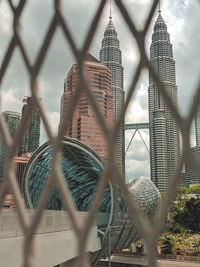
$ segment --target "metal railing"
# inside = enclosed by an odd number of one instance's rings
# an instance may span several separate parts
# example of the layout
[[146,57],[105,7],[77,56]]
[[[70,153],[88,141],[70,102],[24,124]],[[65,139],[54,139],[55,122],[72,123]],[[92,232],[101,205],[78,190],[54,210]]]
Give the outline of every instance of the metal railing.
[[[144,238],[148,253],[148,266],[156,267],[156,243],[167,213],[170,204],[175,194],[176,188],[182,169],[184,162],[190,163],[196,172],[200,173],[200,167],[195,160],[193,152],[190,149],[190,132],[191,126],[196,110],[200,103],[200,86],[198,85],[192,106],[189,111],[187,117],[182,117],[180,113],[174,105],[170,97],[165,90],[163,84],[153,69],[146,53],[145,48],[145,38],[155,11],[158,4],[158,0],[154,0],[146,17],[146,21],[142,30],[138,30],[123,0],[114,0],[117,7],[129,29],[131,35],[136,41],[140,55],[140,59],[134,76],[120,117],[112,129],[108,128],[103,118],[90,89],[84,74],[84,67],[83,62],[90,47],[100,19],[105,8],[107,0],[98,0],[98,7],[90,26],[82,47],[78,49],[72,33],[70,32],[67,21],[64,16],[62,10],[62,1],[58,0],[54,0],[54,10],[44,39],[40,40],[42,44],[37,54],[35,61],[33,62],[26,48],[20,29],[21,16],[28,1],[22,0],[15,6],[13,1],[9,0],[8,1],[13,17],[13,32],[2,62],[0,69],[0,86],[5,76],[14,52],[18,47],[30,80],[30,91],[34,100],[33,106],[28,109],[14,139],[12,140],[2,119],[0,121],[0,130],[7,150],[9,166],[6,169],[6,178],[0,190],[0,205],[1,207],[6,192],[10,190],[14,197],[17,208],[17,212],[20,224],[25,237],[24,244],[24,267],[32,267],[34,254],[34,236],[41,222],[45,206],[47,202],[49,193],[52,186],[56,185],[60,192],[64,203],[68,211],[69,216],[79,244],[78,249],[79,259],[77,264],[84,267],[89,266],[89,260],[88,256],[85,252],[90,230],[95,220],[99,204],[106,184],[111,176],[115,176],[120,188],[124,193],[131,212],[135,214],[138,230],[143,233]],[[182,151],[178,167],[169,182],[167,193],[158,217],[153,226],[148,223],[131,200],[129,193],[124,181],[121,176],[115,157],[115,146],[116,140],[120,126],[132,96],[136,89],[136,85],[143,68],[148,69],[158,86],[180,129],[182,137]],[[64,177],[60,167],[60,144],[67,127],[68,127],[75,107],[78,101],[81,90],[84,90],[88,97],[103,131],[104,131],[109,148],[109,159],[86,220],[80,221],[68,189],[64,184]],[[40,100],[38,92],[40,91],[38,78],[50,45],[54,39],[58,26],[62,32],[64,37],[80,67],[80,84],[70,104],[70,108],[65,115],[66,120],[68,123],[64,125],[60,125],[57,137],[53,133],[44,108]],[[40,200],[39,205],[34,215],[31,219],[23,205],[21,198],[20,192],[15,175],[15,169],[14,158],[16,154],[18,145],[22,142],[22,139],[27,123],[31,116],[34,106],[38,107],[47,134],[53,149],[53,154],[52,169]]]

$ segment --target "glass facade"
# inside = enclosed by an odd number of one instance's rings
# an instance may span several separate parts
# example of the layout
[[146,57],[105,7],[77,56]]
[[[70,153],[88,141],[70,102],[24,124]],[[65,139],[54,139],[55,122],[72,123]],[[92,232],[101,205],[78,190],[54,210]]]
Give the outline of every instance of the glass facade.
[[[200,178],[198,174],[197,174],[192,166],[186,162],[185,165],[185,173],[183,175],[183,182],[182,186],[188,187],[189,189],[190,185],[196,184],[200,184]],[[200,147],[198,146],[191,148],[191,149],[194,154],[195,158],[199,164],[200,162]]]
[[[19,154],[20,156],[25,153],[29,152],[33,152],[39,147],[40,131],[40,113],[38,108],[36,107],[33,111],[30,120],[27,124],[26,127],[26,131],[25,131],[19,152]],[[22,112],[22,120],[24,119],[27,111],[31,106],[32,104],[33,106],[34,101],[33,97],[24,97],[23,101],[25,104],[23,105]]]
[[[91,153],[82,148],[85,146],[76,146],[79,142],[74,139],[70,139],[72,143],[68,143],[66,138],[62,145],[62,160],[61,167],[75,204],[78,211],[88,211],[90,203],[96,191],[99,180],[102,174],[102,163],[100,157],[97,161],[97,155]],[[39,198],[43,190],[51,170],[52,156],[52,149],[49,143],[45,143],[33,156],[28,165],[26,171],[26,178],[23,185],[25,193],[25,198],[27,206],[31,208],[36,208],[38,204]],[[65,208],[62,202],[61,195],[55,187],[51,193],[46,208],[54,210],[64,210]],[[107,185],[100,209],[100,212],[105,212],[109,214],[111,202],[110,187]]]
[[[1,115],[4,120],[11,138],[15,138],[14,137],[20,124],[20,113],[11,111],[6,111],[1,114]],[[4,181],[5,177],[5,170],[7,162],[6,158],[6,154],[7,154],[5,145],[1,135],[0,133],[0,186],[3,181]]]
[[196,111],[195,118],[195,126],[196,142],[196,146],[200,147],[200,107],[199,105]]
[[[129,246],[132,242],[137,240],[142,237],[140,232],[136,230],[134,219],[125,200],[125,196],[118,185],[114,177],[112,177],[111,181],[106,187],[97,216],[97,224],[99,235],[101,239],[101,250],[94,253],[91,257],[92,266],[101,258],[108,257],[109,235],[110,230],[110,241],[112,253]],[[68,137],[64,137],[62,144],[62,160],[61,167],[73,199],[78,211],[88,211],[91,201],[93,198],[103,171],[103,162],[96,152],[86,145],[75,139]],[[51,170],[52,153],[52,149],[48,141],[36,151],[32,156],[27,165],[23,181],[22,188],[26,205],[30,208],[36,208],[41,194]],[[133,201],[141,208],[143,212],[151,222],[156,215],[159,206],[160,200],[160,195],[158,190],[152,182],[146,178],[140,178],[135,180],[133,185],[130,189]],[[65,210],[60,193],[55,187],[51,192],[46,209]]]

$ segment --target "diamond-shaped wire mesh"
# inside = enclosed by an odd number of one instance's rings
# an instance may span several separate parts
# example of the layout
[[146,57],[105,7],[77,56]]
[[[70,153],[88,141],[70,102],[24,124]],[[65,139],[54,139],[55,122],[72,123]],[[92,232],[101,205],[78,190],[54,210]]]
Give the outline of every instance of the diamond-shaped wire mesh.
[[[133,214],[137,213],[137,226],[143,234],[147,246],[148,256],[148,266],[156,266],[156,242],[165,219],[168,208],[175,194],[176,188],[182,169],[184,163],[189,162],[198,174],[200,171],[200,167],[194,159],[194,155],[190,149],[190,131],[192,122],[196,111],[200,101],[200,86],[196,87],[196,92],[193,104],[186,118],[182,117],[165,90],[163,84],[153,69],[146,53],[145,48],[145,37],[158,4],[158,0],[153,1],[149,13],[146,17],[146,22],[143,30],[138,31],[125,5],[122,0],[115,0],[116,5],[137,44],[140,55],[140,59],[134,76],[122,111],[121,116],[112,129],[108,128],[102,116],[95,99],[90,90],[88,83],[84,74],[84,60],[90,47],[100,19],[106,4],[107,0],[101,0],[94,16],[84,43],[81,49],[78,49],[62,11],[62,1],[58,0],[54,0],[54,13],[49,23],[48,29],[36,57],[34,63],[31,60],[20,31],[20,19],[27,2],[26,0],[21,0],[16,7],[11,0],[7,0],[13,15],[13,34],[4,56],[0,71],[0,85],[5,76],[14,52],[18,48],[30,79],[30,89],[34,102],[33,106],[28,109],[25,117],[17,131],[16,136],[12,140],[9,134],[5,124],[1,118],[0,123],[0,128],[3,140],[5,144],[8,156],[7,160],[9,165],[6,169],[6,178],[1,188],[0,195],[0,205],[1,207],[5,193],[9,187],[13,195],[17,208],[18,215],[24,236],[24,266],[29,267],[33,266],[34,248],[34,235],[41,220],[44,209],[48,199],[48,193],[55,184],[62,195],[63,201],[68,211],[79,244],[78,249],[79,257],[78,266],[89,266],[88,256],[85,252],[89,232],[94,222],[97,211],[103,192],[105,185],[112,176],[116,177],[117,182],[124,194],[128,203],[130,210]],[[48,49],[54,38],[59,26],[76,59],[80,66],[80,82],[83,86],[78,88],[71,102],[69,111],[65,114],[66,121],[69,122],[79,98],[80,93],[83,88],[88,96],[97,118],[106,136],[107,142],[109,145],[109,161],[106,167],[94,199],[91,206],[89,214],[84,223],[79,221],[75,211],[75,207],[68,190],[64,183],[64,177],[60,167],[61,156],[60,153],[60,145],[68,124],[61,125],[57,137],[53,134],[43,106],[40,100],[38,93],[40,89],[39,86],[38,78],[45,59],[48,53]],[[129,196],[128,190],[122,177],[115,158],[115,141],[129,103],[136,88],[136,85],[143,68],[148,69],[158,86],[180,129],[182,137],[182,151],[178,167],[169,182],[167,193],[158,217],[153,226],[146,221],[138,211],[132,202]],[[52,169],[40,200],[39,205],[35,214],[31,221],[21,200],[19,187],[16,180],[14,158],[16,154],[18,145],[22,142],[22,137],[25,130],[25,126],[30,118],[34,108],[34,106],[38,108],[47,134],[53,149]]]

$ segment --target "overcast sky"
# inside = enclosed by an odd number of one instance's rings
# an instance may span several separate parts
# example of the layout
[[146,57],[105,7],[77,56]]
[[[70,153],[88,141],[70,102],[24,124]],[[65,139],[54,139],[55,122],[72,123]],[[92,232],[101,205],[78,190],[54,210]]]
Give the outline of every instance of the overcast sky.
[[[178,90],[180,111],[185,116],[192,102],[194,91],[200,72],[200,51],[199,47],[200,43],[200,8],[198,0],[167,0],[161,2],[162,15],[167,25],[173,47],[174,59],[176,63],[176,74]],[[59,122],[60,100],[63,93],[63,86],[64,80],[71,66],[75,60],[60,28],[58,28],[55,35],[44,63],[39,77],[40,85],[40,96],[47,113],[53,129],[57,130],[57,126]],[[26,6],[21,17],[21,21],[22,36],[26,47],[32,60],[34,61],[53,15],[53,1],[45,0],[30,0]],[[16,49],[1,87],[1,111],[9,110],[21,112],[22,106],[22,100],[25,95],[30,95],[28,75],[18,49]],[[95,0],[63,0],[63,12],[73,34],[78,46],[81,48],[90,23],[99,1]],[[129,89],[135,70],[138,59],[138,51],[134,41],[119,11],[113,3],[112,12],[113,22],[117,30],[122,52],[122,58],[124,69],[124,87],[126,94]],[[127,180],[143,176],[150,177],[149,168],[149,154],[142,142],[139,134],[136,134],[133,142],[127,154],[126,161],[126,170]],[[148,121],[148,72],[144,71],[140,78],[136,93],[133,98],[128,110],[126,117],[127,123]],[[12,18],[11,13],[6,1],[0,0],[0,61],[1,63],[5,52],[12,35]],[[151,4],[151,0],[124,0],[123,2],[127,4],[130,15],[139,29],[144,25],[145,18]],[[109,11],[109,5],[107,5],[102,17],[90,50],[93,55],[98,58],[104,31],[108,23]],[[156,12],[146,39],[147,52],[151,43],[152,28],[158,13]],[[148,130],[142,130],[141,133],[146,143],[149,144]],[[126,134],[126,145],[127,145],[134,131],[128,131]],[[41,135],[41,145],[46,139],[45,132],[42,128]]]

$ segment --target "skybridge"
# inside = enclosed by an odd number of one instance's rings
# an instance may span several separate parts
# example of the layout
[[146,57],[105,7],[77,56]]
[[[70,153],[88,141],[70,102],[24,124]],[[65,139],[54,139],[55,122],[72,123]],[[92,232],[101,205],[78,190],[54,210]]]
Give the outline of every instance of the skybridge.
[[145,123],[137,123],[125,124],[124,127],[125,130],[129,130],[136,129],[134,130],[139,129],[149,129],[149,123],[147,122]]
[[139,130],[144,129],[149,129],[149,123],[147,122],[143,123],[137,123],[125,124],[124,126],[124,130],[136,130],[133,133],[133,134],[129,143],[126,149],[125,154],[127,153],[132,142],[134,137],[135,137],[135,135],[138,131],[138,135],[139,134],[142,141],[148,152],[149,154],[150,152],[148,146],[146,143]]

